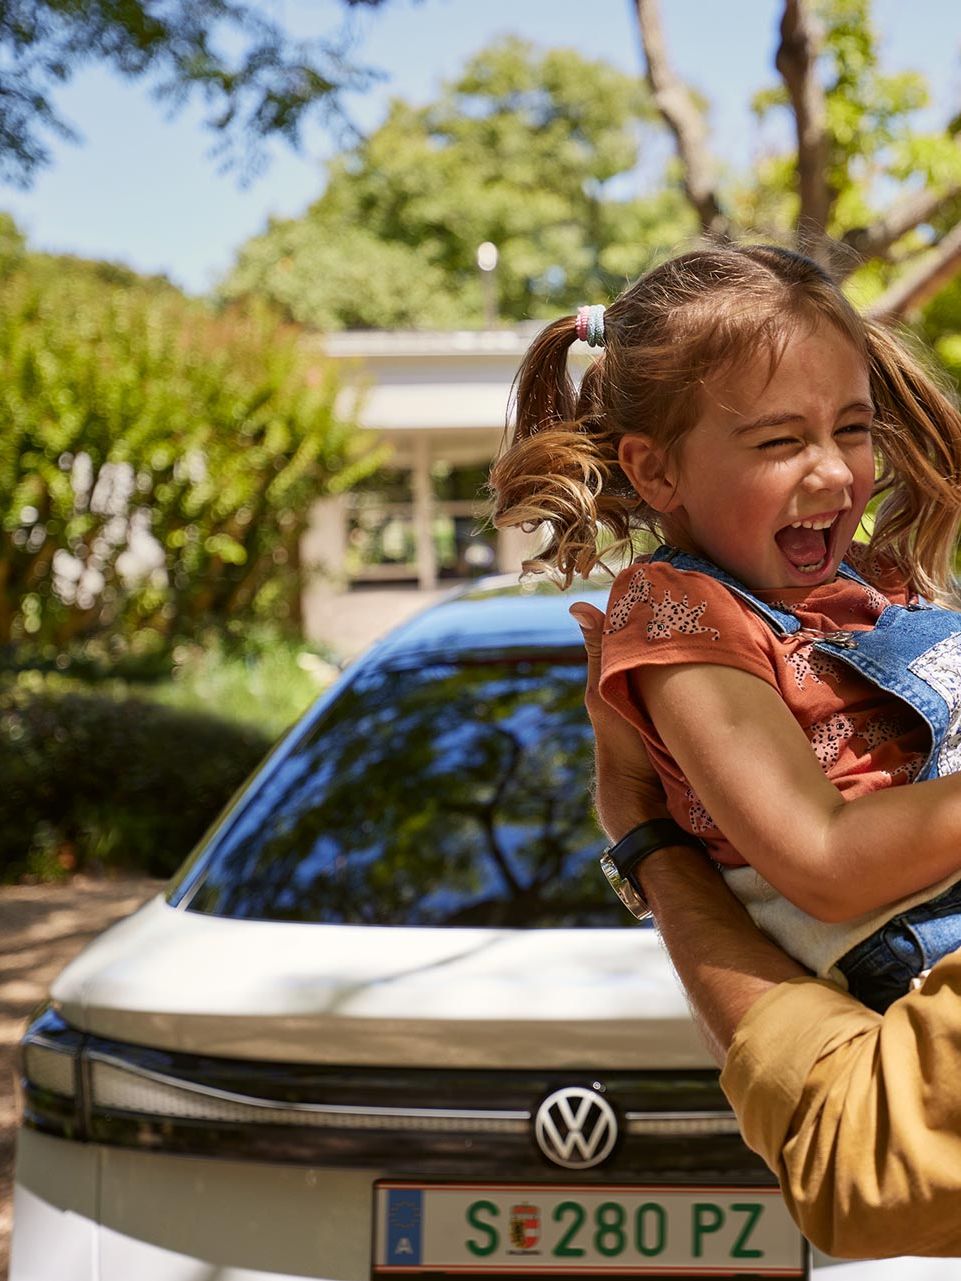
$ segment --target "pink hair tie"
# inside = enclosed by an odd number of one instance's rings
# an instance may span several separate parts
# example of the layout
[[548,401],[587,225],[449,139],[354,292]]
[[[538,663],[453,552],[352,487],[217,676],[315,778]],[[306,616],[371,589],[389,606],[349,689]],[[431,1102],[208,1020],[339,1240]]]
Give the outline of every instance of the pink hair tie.
[[578,339],[587,342],[590,347],[604,346],[604,316],[605,308],[601,305],[579,306],[576,316],[575,328]]

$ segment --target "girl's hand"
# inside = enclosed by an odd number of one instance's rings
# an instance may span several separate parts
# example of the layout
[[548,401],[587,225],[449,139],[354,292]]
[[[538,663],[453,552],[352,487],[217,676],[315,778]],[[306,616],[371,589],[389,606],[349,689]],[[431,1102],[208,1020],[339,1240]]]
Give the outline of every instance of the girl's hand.
[[613,843],[639,824],[652,819],[668,817],[663,790],[637,731],[601,698],[598,687],[601,667],[601,644],[604,616],[598,609],[584,602],[576,602],[569,611],[581,629],[587,653],[587,676],[585,704],[594,731],[596,768],[595,801],[599,821]]

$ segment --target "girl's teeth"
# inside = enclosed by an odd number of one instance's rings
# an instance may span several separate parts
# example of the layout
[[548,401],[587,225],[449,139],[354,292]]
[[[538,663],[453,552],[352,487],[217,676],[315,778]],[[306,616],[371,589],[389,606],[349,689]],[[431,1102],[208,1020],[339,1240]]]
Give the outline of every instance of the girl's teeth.
[[797,521],[792,523],[792,528],[802,528],[815,529],[819,530],[829,528],[834,522],[834,518],[830,519]]

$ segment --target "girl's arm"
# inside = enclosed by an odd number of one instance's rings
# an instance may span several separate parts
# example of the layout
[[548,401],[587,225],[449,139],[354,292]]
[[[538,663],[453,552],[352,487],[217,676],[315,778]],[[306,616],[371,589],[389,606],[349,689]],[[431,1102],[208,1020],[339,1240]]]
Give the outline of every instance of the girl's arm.
[[761,679],[738,669],[708,664],[639,667],[630,676],[661,738],[722,833],[781,894],[807,913],[824,921],[842,922],[908,896],[961,869],[961,775],[887,789],[847,802],[824,774],[806,736],[777,692]]

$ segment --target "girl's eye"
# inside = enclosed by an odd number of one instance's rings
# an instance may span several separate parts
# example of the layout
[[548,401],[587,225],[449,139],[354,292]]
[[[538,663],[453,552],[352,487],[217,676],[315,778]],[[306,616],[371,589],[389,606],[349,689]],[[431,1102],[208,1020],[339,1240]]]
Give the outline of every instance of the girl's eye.
[[763,441],[756,447],[761,450],[769,450],[792,445],[795,441],[795,438],[789,437],[781,437]]
[[[835,434],[855,441],[864,438],[871,438],[871,425],[866,423],[852,423],[837,429]],[[756,446],[757,450],[765,451],[789,448],[799,443],[798,438],[783,436],[763,441]]]

